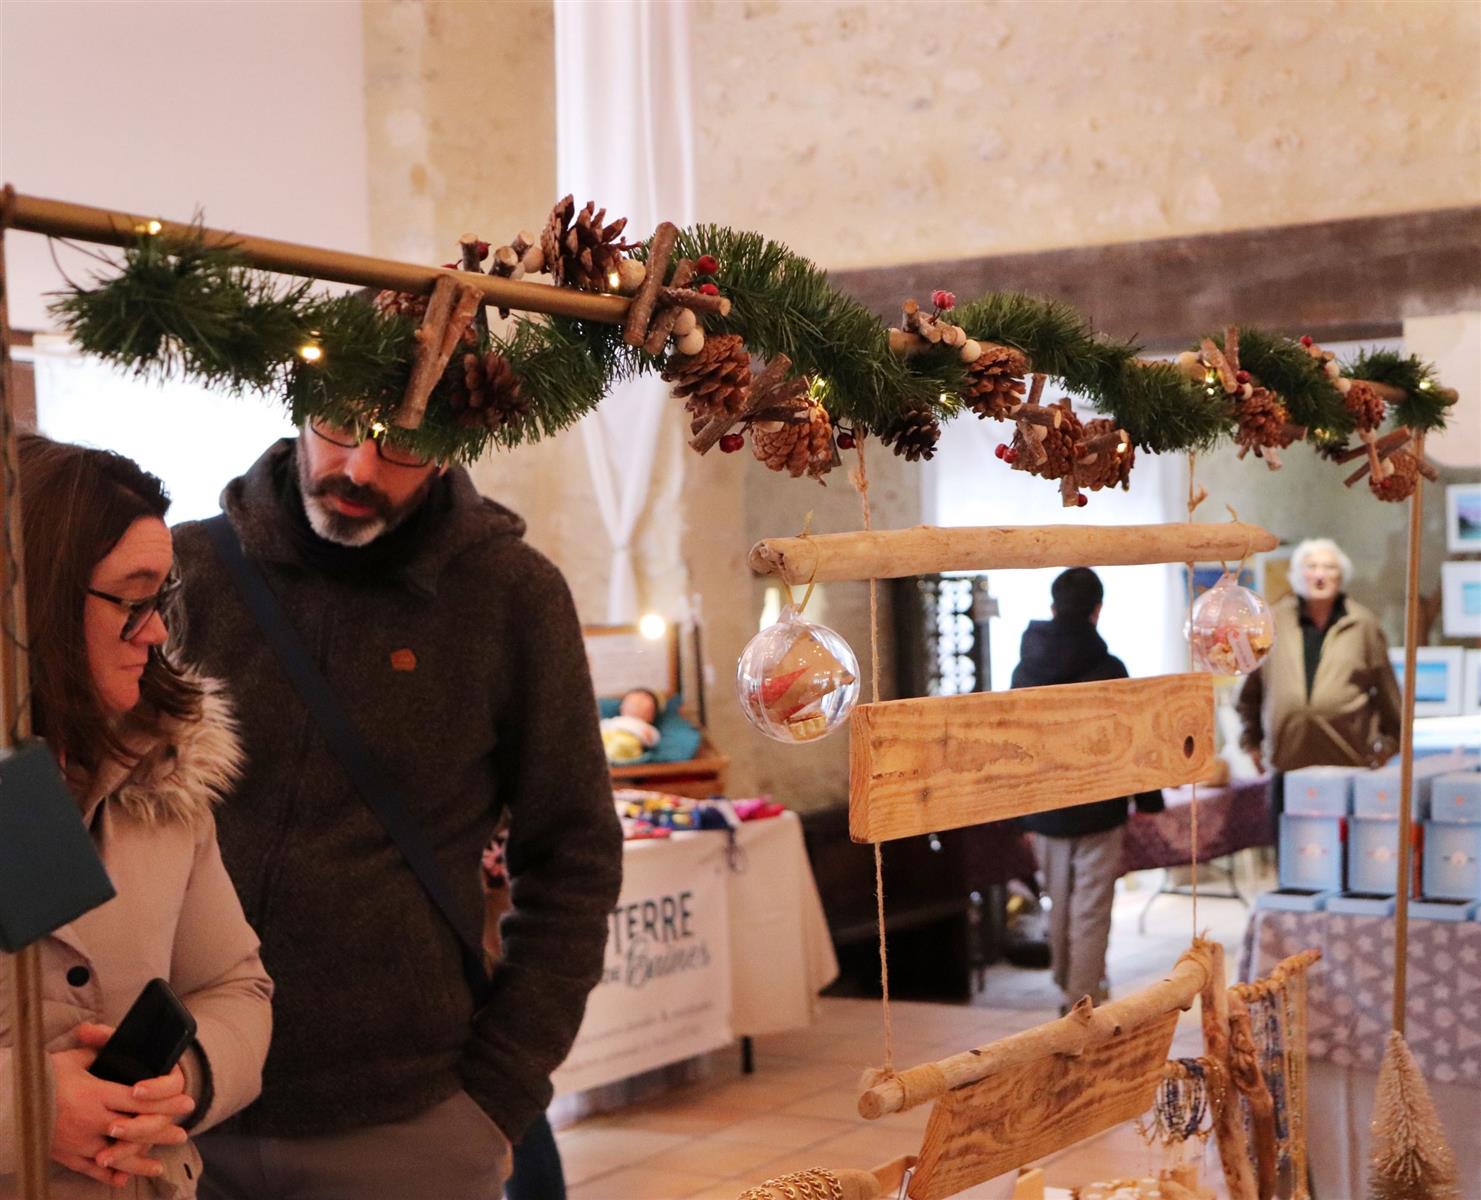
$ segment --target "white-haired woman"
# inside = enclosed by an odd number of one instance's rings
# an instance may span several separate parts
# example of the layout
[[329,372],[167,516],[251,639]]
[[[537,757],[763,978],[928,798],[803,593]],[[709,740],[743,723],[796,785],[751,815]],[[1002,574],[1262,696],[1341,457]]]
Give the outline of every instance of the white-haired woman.
[[1352,575],[1352,562],[1330,538],[1301,541],[1290,558],[1290,581],[1294,593],[1275,603],[1276,639],[1270,656],[1244,683],[1236,703],[1243,726],[1241,745],[1250,753],[1258,769],[1275,771],[1273,798],[1278,812],[1282,798],[1281,777],[1285,771],[1316,765],[1375,766],[1387,760],[1398,748],[1401,720],[1401,694],[1388,657],[1388,645],[1374,614],[1345,595],[1344,584]]

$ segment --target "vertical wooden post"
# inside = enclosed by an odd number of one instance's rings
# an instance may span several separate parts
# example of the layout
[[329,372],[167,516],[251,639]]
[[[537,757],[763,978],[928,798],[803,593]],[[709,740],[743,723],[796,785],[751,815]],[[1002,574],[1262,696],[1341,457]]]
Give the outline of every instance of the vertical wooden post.
[[[1413,729],[1417,688],[1416,669],[1419,616],[1418,592],[1422,527],[1424,476],[1417,476],[1410,503],[1405,610],[1405,667],[1401,735],[1401,802],[1399,808],[1399,869],[1396,894],[1392,1028],[1402,1035],[1405,1031],[1406,1009],[1408,907],[1413,875],[1413,824],[1412,801],[1413,773]],[[1414,454],[1422,459],[1424,437],[1421,433],[1414,438]]]
[[[17,446],[4,242],[14,202],[14,190],[7,185],[0,197],[0,750],[8,749],[31,734],[31,724]],[[48,1154],[45,1087],[45,1058],[42,1037],[39,945],[32,944],[17,953],[12,964],[13,1046],[18,1178],[22,1200],[48,1200]]]

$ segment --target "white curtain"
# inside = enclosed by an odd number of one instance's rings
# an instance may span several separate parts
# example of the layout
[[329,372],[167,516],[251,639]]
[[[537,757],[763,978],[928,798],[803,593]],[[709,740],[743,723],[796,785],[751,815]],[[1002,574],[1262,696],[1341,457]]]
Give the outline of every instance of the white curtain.
[[[1012,424],[964,416],[946,426],[936,455],[924,476],[926,521],[945,526],[1148,524],[1186,519],[1186,456],[1137,455],[1129,492],[1101,490],[1090,494],[1086,508],[1064,509],[1056,483],[1009,470],[993,456],[995,445],[1012,440]],[[1179,566],[1147,565],[1096,568],[1107,593],[1098,627],[1111,652],[1123,660],[1132,676],[1148,676],[1186,669],[1184,587]],[[1005,690],[1019,657],[1020,640],[1029,620],[1050,618],[1050,584],[1060,568],[1036,570],[1005,570],[990,574],[989,589],[999,606],[999,617],[990,623],[991,688]],[[1081,416],[1097,416],[1076,404]]]
[[[622,215],[629,217],[625,238],[645,240],[659,221],[670,220],[682,227],[694,219],[693,153],[686,5],[655,0],[557,0],[554,7],[557,96],[557,165],[559,194],[573,193],[578,207],[591,198],[607,208],[609,220]],[[620,385],[580,427],[601,516],[611,544],[607,621],[627,624],[636,618],[641,597],[632,544],[649,499],[662,421],[668,408],[668,393],[661,381],[650,377]]]

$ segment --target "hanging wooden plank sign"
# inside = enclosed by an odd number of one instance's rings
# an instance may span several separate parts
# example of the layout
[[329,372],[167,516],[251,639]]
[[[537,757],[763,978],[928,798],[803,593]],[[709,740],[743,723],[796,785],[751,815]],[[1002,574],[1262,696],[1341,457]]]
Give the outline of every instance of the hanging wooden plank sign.
[[1204,674],[1185,674],[858,705],[850,717],[850,834],[855,842],[879,842],[1195,782],[1207,776],[1215,753],[1212,677]]
[[1111,1041],[1093,1047],[1078,1057],[1052,1056],[948,1093],[933,1107],[908,1195],[913,1200],[929,1200],[950,1196],[1141,1115],[1151,1106],[1178,1020],[1175,1010]]

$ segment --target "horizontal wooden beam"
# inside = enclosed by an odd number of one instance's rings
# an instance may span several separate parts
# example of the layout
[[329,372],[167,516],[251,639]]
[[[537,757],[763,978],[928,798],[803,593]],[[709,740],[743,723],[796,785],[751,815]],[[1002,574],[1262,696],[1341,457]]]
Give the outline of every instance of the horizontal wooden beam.
[[1278,543],[1276,536],[1255,525],[1232,522],[1217,524],[1170,524],[1114,526],[930,527],[766,539],[754,545],[749,563],[756,573],[774,575],[791,584],[915,576],[948,571],[1222,561],[1236,561],[1248,554],[1274,549]]
[[1213,679],[1205,674],[1182,674],[859,705],[850,716],[850,835],[855,842],[880,842],[1191,783],[1206,777],[1214,755]]
[[1231,322],[1253,324],[1293,336],[1308,334],[1323,342],[1399,336],[1405,317],[1448,313],[1481,307],[1481,205],[1102,245],[833,271],[832,281],[886,321],[897,322],[904,299],[924,299],[939,287],[966,298],[991,290],[1022,290],[1074,305],[1100,331],[1156,349],[1180,348]]

